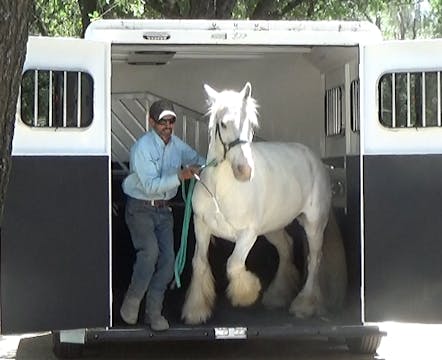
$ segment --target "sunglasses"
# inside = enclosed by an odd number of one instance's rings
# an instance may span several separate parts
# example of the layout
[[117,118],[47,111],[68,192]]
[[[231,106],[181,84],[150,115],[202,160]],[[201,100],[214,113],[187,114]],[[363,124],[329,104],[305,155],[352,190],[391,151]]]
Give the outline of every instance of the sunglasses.
[[167,124],[167,123],[172,124],[174,124],[176,120],[176,119],[177,118],[173,117],[169,119],[161,119],[155,122],[159,125],[163,126]]

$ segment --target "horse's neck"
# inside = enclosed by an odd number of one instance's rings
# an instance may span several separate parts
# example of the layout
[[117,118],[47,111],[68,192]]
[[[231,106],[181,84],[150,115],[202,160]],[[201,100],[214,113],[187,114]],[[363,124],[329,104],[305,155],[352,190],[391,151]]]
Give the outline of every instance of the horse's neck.
[[210,170],[208,169],[211,175],[206,180],[214,187],[213,189],[215,192],[215,188],[217,183],[223,183],[233,181],[235,180],[231,169],[231,164],[229,160],[225,159],[222,151],[217,151],[214,149],[209,148],[207,156],[207,162],[209,163],[215,160],[212,166],[209,166]]
[[216,142],[217,143],[213,143],[209,144],[209,146],[207,156],[207,162],[209,163],[213,161],[217,164],[221,163],[224,159],[224,149],[222,145],[220,143]]

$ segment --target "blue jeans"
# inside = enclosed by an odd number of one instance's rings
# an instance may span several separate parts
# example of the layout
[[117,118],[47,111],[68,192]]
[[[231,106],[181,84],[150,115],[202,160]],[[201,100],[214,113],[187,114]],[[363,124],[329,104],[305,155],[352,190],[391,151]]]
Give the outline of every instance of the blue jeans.
[[133,268],[132,278],[128,290],[129,294],[141,300],[147,290],[147,301],[154,302],[158,304],[162,303],[166,289],[174,274],[174,262],[175,258],[174,249],[173,222],[173,215],[170,207],[156,208],[150,205],[149,202],[128,197],[125,214],[133,245],[136,252],[136,259]]

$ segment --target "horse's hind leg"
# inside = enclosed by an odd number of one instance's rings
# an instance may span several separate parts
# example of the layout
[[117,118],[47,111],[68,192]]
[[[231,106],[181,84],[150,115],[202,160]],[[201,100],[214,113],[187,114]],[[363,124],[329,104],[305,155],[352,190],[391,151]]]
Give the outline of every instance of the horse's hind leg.
[[227,294],[233,306],[247,306],[253,304],[258,297],[261,289],[261,284],[259,279],[252,273],[246,269],[245,264],[246,259],[257,238],[256,234],[249,231],[245,231],[236,239],[235,247],[227,263],[227,272],[229,283],[227,290]]
[[324,311],[323,302],[319,284],[319,269],[322,252],[323,236],[328,217],[322,216],[314,221],[309,220],[307,217],[303,216],[298,219],[304,228],[308,239],[309,251],[307,267],[308,272],[305,284],[303,288],[296,298],[293,301],[290,307],[290,312],[301,318],[309,317],[315,315],[321,315]]
[[214,281],[208,260],[208,251],[211,233],[208,227],[203,221],[201,217],[194,215],[194,224],[196,239],[195,251],[192,262],[193,268],[193,272],[191,282],[186,297],[182,312],[182,317],[187,324],[197,324],[205,322],[211,316],[215,298],[215,294]]
[[294,263],[293,254],[293,241],[289,234],[283,229],[281,230],[265,234],[266,239],[273,245],[275,246],[279,256],[279,261],[276,274],[269,286],[263,295],[262,301],[264,305],[271,308],[288,306],[290,302],[299,291],[300,283],[300,275]]

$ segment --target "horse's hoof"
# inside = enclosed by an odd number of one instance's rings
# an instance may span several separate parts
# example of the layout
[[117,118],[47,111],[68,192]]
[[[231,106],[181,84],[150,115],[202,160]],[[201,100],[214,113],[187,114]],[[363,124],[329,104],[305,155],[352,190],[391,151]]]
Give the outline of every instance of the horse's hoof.
[[202,312],[196,313],[184,313],[184,311],[182,315],[182,319],[186,325],[196,325],[204,323],[210,318],[211,314],[212,313],[207,312],[201,313]]
[[212,314],[211,307],[206,305],[202,303],[198,304],[198,306],[192,306],[187,302],[183,305],[182,315],[182,319],[186,324],[191,325],[195,325],[204,323],[210,318]]
[[227,294],[233,306],[247,306],[251,305],[256,302],[260,292],[261,288],[261,284],[259,278],[252,273],[248,271],[241,271],[236,274],[232,275],[227,291]]
[[272,291],[267,291],[263,294],[262,301],[263,305],[268,308],[270,309],[283,308],[289,305],[290,301],[290,299],[285,298],[285,296],[276,293]]
[[299,277],[296,270],[294,270],[286,274],[286,278],[280,278],[279,281],[274,280],[269,286],[263,295],[262,300],[263,305],[270,309],[275,308],[285,308],[289,306],[291,301],[294,297],[299,291],[298,284]]
[[293,301],[290,307],[289,312],[294,315],[298,318],[307,318],[311,317],[315,314],[316,302],[314,298],[312,297],[308,297],[300,295],[293,300]]

